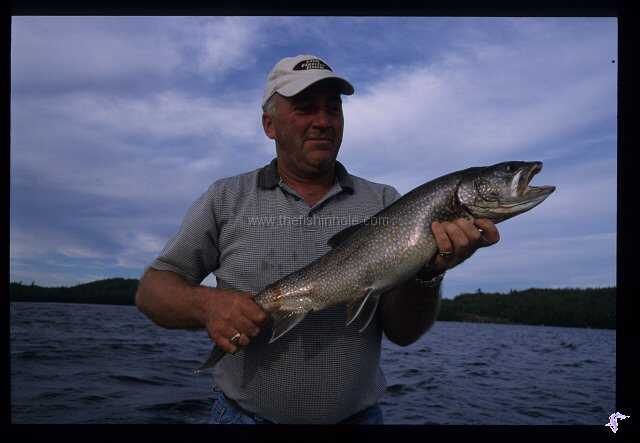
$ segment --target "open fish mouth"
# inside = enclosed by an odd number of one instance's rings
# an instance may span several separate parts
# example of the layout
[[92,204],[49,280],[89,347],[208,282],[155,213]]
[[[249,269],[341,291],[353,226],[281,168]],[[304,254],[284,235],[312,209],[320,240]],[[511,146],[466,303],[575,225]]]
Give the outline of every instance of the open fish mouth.
[[502,203],[506,206],[516,206],[529,203],[542,201],[555,190],[555,186],[530,186],[531,181],[535,175],[539,173],[542,169],[542,162],[535,162],[527,168],[522,168],[514,175],[511,186],[511,200]]

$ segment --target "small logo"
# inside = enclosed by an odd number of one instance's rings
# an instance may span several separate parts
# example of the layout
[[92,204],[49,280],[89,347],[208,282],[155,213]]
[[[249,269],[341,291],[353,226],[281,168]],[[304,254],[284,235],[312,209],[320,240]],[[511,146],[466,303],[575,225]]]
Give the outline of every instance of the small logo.
[[321,60],[317,59],[309,59],[300,62],[293,67],[294,71],[302,70],[319,69],[332,71],[332,69],[325,63]]
[[604,425],[610,427],[613,433],[616,433],[618,429],[618,425],[617,420],[622,420],[631,417],[622,414],[618,412],[615,413],[610,415],[609,418],[609,422]]

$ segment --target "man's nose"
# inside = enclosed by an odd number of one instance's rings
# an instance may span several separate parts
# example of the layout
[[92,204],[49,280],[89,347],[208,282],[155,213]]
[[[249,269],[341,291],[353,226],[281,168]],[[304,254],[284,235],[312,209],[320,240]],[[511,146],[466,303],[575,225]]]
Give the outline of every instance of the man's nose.
[[329,114],[326,110],[322,109],[319,109],[314,115],[313,122],[312,122],[314,126],[319,127],[327,127],[331,125],[331,119]]

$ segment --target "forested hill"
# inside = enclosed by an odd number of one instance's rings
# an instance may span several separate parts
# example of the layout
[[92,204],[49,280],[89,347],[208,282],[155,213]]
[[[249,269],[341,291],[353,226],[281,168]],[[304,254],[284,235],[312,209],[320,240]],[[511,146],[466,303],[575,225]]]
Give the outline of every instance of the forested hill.
[[[506,293],[485,293],[461,294],[452,300],[444,298],[438,321],[451,321],[524,324],[538,325],[584,327],[614,329],[616,325],[616,287],[591,289],[531,289]],[[127,305],[133,304],[138,283],[137,279],[113,278],[70,287],[58,287],[50,288],[18,283],[10,283],[10,301],[118,304]]]
[[583,327],[616,329],[616,287],[575,289],[539,289],[535,288],[507,293],[486,293],[462,294],[451,300],[444,299],[438,320],[463,321],[498,323],[512,323],[538,325]]
[[47,302],[88,303],[126,305],[135,304],[135,294],[138,284],[138,279],[111,278],[92,282],[71,287],[41,287],[33,284],[29,285],[24,285],[21,283],[10,283],[10,301]]

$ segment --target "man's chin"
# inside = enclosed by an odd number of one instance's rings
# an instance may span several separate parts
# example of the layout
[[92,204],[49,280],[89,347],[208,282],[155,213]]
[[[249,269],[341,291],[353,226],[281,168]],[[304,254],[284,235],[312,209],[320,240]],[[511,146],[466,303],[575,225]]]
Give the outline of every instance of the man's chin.
[[337,152],[333,150],[317,150],[312,153],[308,158],[309,164],[313,166],[320,172],[325,172],[329,170],[334,166],[337,156]]

